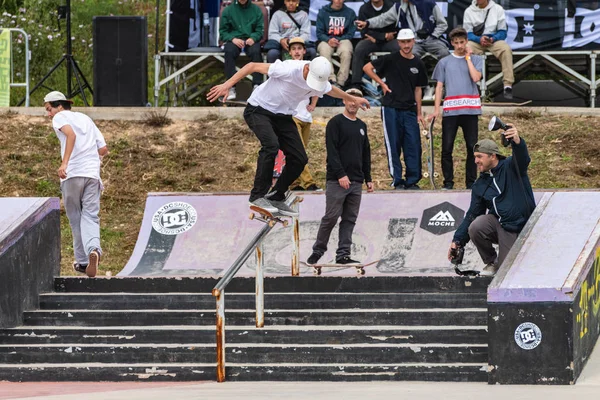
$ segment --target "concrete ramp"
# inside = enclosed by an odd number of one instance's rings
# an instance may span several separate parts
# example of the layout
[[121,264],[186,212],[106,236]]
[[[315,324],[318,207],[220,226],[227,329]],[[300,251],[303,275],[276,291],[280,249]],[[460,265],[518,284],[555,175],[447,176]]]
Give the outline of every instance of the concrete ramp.
[[[240,252],[262,226],[260,222],[249,220],[247,194],[230,194],[224,195],[168,193],[150,193],[147,199],[143,221],[133,255],[119,276],[218,276],[231,265]],[[362,262],[380,261],[368,269],[367,275],[454,275],[452,267],[446,258],[447,250],[455,230],[462,220],[470,202],[470,191],[435,192],[421,191],[417,192],[383,192],[363,195],[360,213],[354,233],[352,255]],[[292,228],[278,226],[265,238],[265,272],[271,275],[291,275]],[[310,254],[325,207],[325,193],[306,193],[300,207],[300,258],[303,262]],[[481,263],[474,248],[468,245],[463,269],[480,268]],[[325,263],[334,259],[339,230],[335,227],[329,243],[330,249],[322,259]],[[325,269],[323,275],[355,275],[355,268]],[[251,256],[238,275],[253,276],[255,261]],[[312,269],[301,266],[301,275],[312,274]]]

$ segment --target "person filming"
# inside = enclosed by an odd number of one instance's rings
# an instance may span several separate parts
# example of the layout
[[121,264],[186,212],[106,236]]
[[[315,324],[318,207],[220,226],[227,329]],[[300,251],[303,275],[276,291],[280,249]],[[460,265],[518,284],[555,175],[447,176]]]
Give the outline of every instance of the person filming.
[[[517,128],[507,123],[503,141],[512,147],[512,156],[506,157],[501,153],[499,147],[493,140],[483,139],[476,143],[473,150],[477,168],[480,174],[472,188],[470,207],[462,223],[455,232],[448,254],[448,258],[451,262],[460,249],[472,239],[485,265],[481,273],[482,276],[494,276],[502,264],[520,232],[527,222],[535,207],[533,192],[527,172],[531,159],[524,139],[520,137]],[[498,255],[492,244],[498,244],[499,251]]]

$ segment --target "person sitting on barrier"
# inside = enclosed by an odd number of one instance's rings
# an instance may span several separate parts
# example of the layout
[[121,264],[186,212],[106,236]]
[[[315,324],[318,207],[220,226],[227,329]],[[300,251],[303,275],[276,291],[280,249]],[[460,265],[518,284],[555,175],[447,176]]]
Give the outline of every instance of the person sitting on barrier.
[[[516,127],[507,125],[507,130],[501,134],[510,142],[513,155],[507,158],[501,153],[497,144],[489,139],[480,140],[474,147],[475,162],[480,173],[472,188],[470,206],[462,223],[455,232],[447,257],[452,261],[457,249],[464,247],[472,239],[485,265],[480,275],[485,276],[494,276],[498,270],[535,208],[535,201],[527,170],[531,159],[524,139],[520,137]],[[492,244],[497,244],[499,248],[498,255]]]
[[454,188],[454,175],[453,150],[458,128],[461,127],[465,141],[467,154],[465,168],[466,188],[470,189],[477,178],[477,167],[474,161],[473,148],[478,139],[478,123],[481,112],[481,101],[476,83],[481,79],[483,62],[482,57],[477,55],[471,55],[472,51],[468,46],[467,32],[462,28],[455,28],[450,32],[449,37],[454,48],[454,54],[439,61],[434,70],[432,79],[437,81],[434,104],[435,108],[433,113],[429,115],[428,119],[440,117],[440,107],[444,86],[446,90],[446,97],[443,102],[442,139],[442,147],[441,158],[444,181],[443,189],[450,190]]
[[[440,8],[434,0],[403,0],[397,3],[385,13],[369,19],[365,21],[357,21],[357,26],[359,29],[370,28],[381,28],[392,23],[399,29],[411,29],[416,36],[412,53],[421,59],[427,52],[436,57],[438,60],[449,55],[448,45],[442,35],[446,32],[448,25]],[[434,88],[428,86],[425,91],[424,96],[424,100],[433,100]]]
[[[308,161],[297,127],[292,118],[300,102],[308,97],[317,96],[321,97],[326,93],[330,96],[342,99],[363,108],[369,108],[369,102],[365,99],[352,96],[331,85],[328,81],[332,68],[331,64],[325,57],[317,57],[311,61],[279,60],[272,64],[264,63],[251,63],[246,65],[225,83],[212,87],[207,95],[207,99],[211,102],[228,95],[230,89],[238,82],[251,73],[268,74],[269,79],[258,87],[252,94],[244,111],[244,119],[261,143],[261,148],[258,154],[257,166],[254,183],[249,200],[251,204],[271,212],[277,212],[289,216],[295,216],[299,214],[285,203],[286,193],[291,185],[300,175]],[[271,187],[275,158],[280,148],[286,156],[286,164],[274,187],[268,192]]]
[[[392,22],[386,26],[379,28],[368,28],[361,31],[362,39],[356,46],[352,62],[352,87],[361,90],[362,88],[363,68],[365,64],[365,60],[370,53],[377,52],[385,52],[394,53],[400,50],[396,40],[397,30],[396,22]],[[384,13],[394,6],[393,0],[372,0],[362,5],[359,10],[358,20],[365,21]]]
[[61,182],[60,187],[63,197],[63,202],[72,232],[75,261],[72,266],[76,272],[84,273],[89,277],[96,276],[101,256],[99,216],[100,198],[103,188],[100,176],[101,157],[109,153],[102,134],[94,123],[87,115],[77,112],[70,112],[72,100],[67,100],[64,94],[55,90],[47,94],[44,99],[44,106],[48,116],[52,119],[52,125],[61,144],[61,152],[62,162],[58,170],[58,175]]
[[305,59],[310,60],[316,57],[316,50],[314,43],[310,42],[310,21],[307,13],[302,10],[298,10],[299,0],[285,0],[285,8],[277,11],[273,15],[269,25],[268,36],[268,40],[264,47],[267,52],[267,62],[272,63],[281,57],[281,51],[284,50],[284,59],[290,59],[290,39],[297,37],[302,38],[305,49]]
[[[329,120],[326,129],[327,167],[326,180],[326,207],[325,214],[321,221],[312,253],[307,260],[307,264],[312,265],[316,264],[326,251],[331,232],[340,217],[338,247],[336,253],[336,264],[360,264],[351,258],[352,235],[360,209],[363,182],[365,182],[369,193],[374,192],[371,176],[371,162],[370,145],[367,133],[367,125],[357,117],[358,108],[356,104],[344,100],[345,111]],[[346,93],[362,97],[362,93],[357,89],[351,88]]]
[[503,93],[504,97],[509,100],[513,98],[512,87],[514,80],[512,50],[505,40],[507,36],[507,25],[504,8],[492,0],[473,0],[472,4],[465,10],[463,20],[463,28],[468,32],[469,44],[475,54],[484,54],[485,51],[489,51],[500,61],[502,69],[504,89]]
[[330,4],[325,6],[319,10],[316,25],[316,33],[319,43],[317,49],[319,54],[327,59],[331,62],[333,54],[336,53],[340,59],[340,65],[337,76],[335,75],[333,69],[329,78],[330,82],[341,88],[344,87],[349,76],[353,51],[353,46],[351,40],[354,36],[356,29],[354,23],[356,16],[354,10],[345,5],[343,0],[331,0]]
[[[313,119],[311,114],[314,110],[317,104],[318,99],[317,95],[312,97],[307,97],[299,103],[293,119],[298,129],[303,146],[306,150],[310,136],[310,131]],[[291,190],[298,191],[323,191],[318,186],[311,173],[307,164],[298,178],[291,184]],[[291,39],[289,43],[290,50],[290,54],[293,60],[303,60],[307,50],[306,49],[303,38],[297,37]]]
[[[236,72],[236,60],[243,50],[252,62],[262,62],[261,47],[260,42],[264,33],[264,18],[261,9],[250,0],[235,0],[235,2],[224,9],[221,16],[219,31],[220,38],[224,43],[224,61],[225,74],[228,79],[232,77]],[[259,73],[253,73],[253,86],[255,88],[262,83],[264,77]],[[235,100],[237,96],[235,88],[231,89],[226,100]]]

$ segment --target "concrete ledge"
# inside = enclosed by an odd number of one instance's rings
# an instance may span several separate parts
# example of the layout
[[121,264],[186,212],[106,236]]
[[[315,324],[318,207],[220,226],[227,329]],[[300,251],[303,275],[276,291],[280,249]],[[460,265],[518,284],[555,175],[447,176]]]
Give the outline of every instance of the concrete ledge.
[[[225,118],[242,118],[244,107],[174,107],[170,108],[134,107],[75,107],[76,111],[81,111],[95,120],[145,120],[150,112],[166,113],[168,117],[174,120],[194,120],[207,117],[209,115],[215,115]],[[577,116],[600,115],[600,110],[592,108],[552,107],[507,107],[498,102],[498,106],[483,106],[483,115],[500,114],[510,114],[516,111],[523,112],[534,112],[543,115],[564,115]],[[23,107],[0,108],[0,114],[11,112],[31,116],[45,116],[45,111],[41,105],[27,108]],[[343,107],[318,107],[313,113],[314,118],[326,118],[343,112]],[[362,114],[365,117],[380,117],[380,107],[374,107]],[[433,113],[433,106],[423,106],[424,113]]]
[[60,204],[58,198],[18,199],[0,199],[0,222],[2,226],[0,233],[0,328],[12,327],[22,324],[24,311],[36,308],[39,304],[39,293],[52,291],[54,277],[60,273]]

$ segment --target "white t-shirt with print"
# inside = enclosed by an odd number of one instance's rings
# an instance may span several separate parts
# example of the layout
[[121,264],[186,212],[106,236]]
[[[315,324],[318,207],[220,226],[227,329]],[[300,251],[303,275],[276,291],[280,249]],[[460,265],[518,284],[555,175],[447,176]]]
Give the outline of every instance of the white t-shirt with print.
[[61,130],[64,126],[69,125],[75,133],[76,138],[73,150],[67,166],[67,179],[74,177],[87,177],[100,180],[100,158],[97,150],[107,145],[102,134],[93,121],[86,115],[81,113],[65,110],[56,114],[52,120],[53,127],[61,144],[61,156],[64,160],[67,138]]
[[313,96],[323,97],[323,95],[331,90],[331,85],[328,81],[323,91],[317,91],[309,87],[303,76],[303,68],[310,61],[292,60],[283,61],[277,60],[275,63],[271,64],[268,71],[269,79],[254,90],[248,101],[249,105],[258,106],[275,114],[296,115],[298,104],[302,101]]

